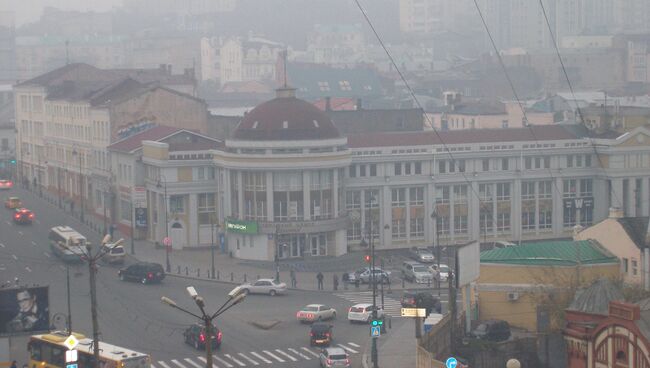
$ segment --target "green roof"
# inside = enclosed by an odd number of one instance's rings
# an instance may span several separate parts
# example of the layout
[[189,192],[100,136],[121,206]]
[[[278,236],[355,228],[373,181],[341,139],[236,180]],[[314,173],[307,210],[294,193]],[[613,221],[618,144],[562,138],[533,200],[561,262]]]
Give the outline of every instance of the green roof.
[[605,249],[597,242],[593,240],[584,240],[580,241],[553,241],[529,243],[517,246],[495,249],[488,251],[482,252],[480,258],[481,263],[520,265],[553,266],[573,266],[579,263],[583,265],[596,264],[619,263],[618,258]]

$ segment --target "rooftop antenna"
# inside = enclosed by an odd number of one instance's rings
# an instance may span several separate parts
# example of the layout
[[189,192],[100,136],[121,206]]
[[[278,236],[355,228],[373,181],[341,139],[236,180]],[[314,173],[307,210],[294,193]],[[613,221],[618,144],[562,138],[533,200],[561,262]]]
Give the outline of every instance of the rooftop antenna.
[[69,65],[69,40],[66,40],[65,43],[66,60],[66,65]]

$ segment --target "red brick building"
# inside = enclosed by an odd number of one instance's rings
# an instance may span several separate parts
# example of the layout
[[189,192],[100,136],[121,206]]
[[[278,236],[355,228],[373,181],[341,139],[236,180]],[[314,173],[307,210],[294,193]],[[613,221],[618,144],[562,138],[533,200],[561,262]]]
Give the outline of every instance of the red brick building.
[[607,280],[599,280],[590,287],[579,291],[570,307],[566,311],[566,318],[567,324],[564,330],[564,335],[567,346],[567,368],[603,368],[607,367],[620,368],[650,368],[650,302],[650,298],[635,304],[623,302],[623,297],[620,291],[614,284]]

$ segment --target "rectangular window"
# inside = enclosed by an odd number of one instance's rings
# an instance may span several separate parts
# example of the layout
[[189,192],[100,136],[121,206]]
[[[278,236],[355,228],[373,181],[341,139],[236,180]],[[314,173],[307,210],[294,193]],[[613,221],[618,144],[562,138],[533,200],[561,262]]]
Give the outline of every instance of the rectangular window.
[[549,169],[551,166],[551,158],[549,157],[544,157],[544,167],[545,169]]
[[567,179],[563,181],[563,197],[566,198],[570,198],[577,197],[577,181],[574,179]]
[[347,192],[346,193],[346,209],[357,209],[361,208],[361,192],[359,191],[349,191]]
[[416,187],[414,188],[409,188],[409,200],[410,206],[422,206],[424,203],[424,196],[423,191],[424,193],[424,188],[422,187]]
[[457,161],[458,167],[458,171],[461,172],[465,172],[466,169],[465,160],[459,160]]
[[572,168],[574,165],[574,160],[573,155],[567,155],[566,158],[566,162],[567,168]]
[[415,162],[415,174],[418,175],[422,174],[422,163],[420,162]]
[[552,181],[542,181],[538,183],[538,195],[539,199],[551,199],[552,197]]
[[467,185],[455,185],[453,186],[454,196],[454,204],[466,204],[467,202]]
[[509,159],[507,158],[502,158],[501,163],[501,170],[507,171],[508,169],[509,171]]
[[539,229],[551,229],[552,225],[552,210],[549,208],[540,208],[539,211]]
[[525,164],[525,169],[527,170],[531,170],[532,168],[532,160],[534,160],[530,157],[526,157],[524,160]]
[[576,160],[576,167],[582,167],[582,162],[583,156],[581,155],[577,155],[575,156]]
[[626,258],[622,258],[623,262],[622,263],[624,273],[629,273],[629,260]]
[[172,213],[184,213],[184,199],[182,195],[172,195],[170,196],[169,197],[169,212]]
[[482,162],[482,170],[487,172],[488,170],[489,172],[489,159],[483,159]]
[[349,170],[349,177],[353,178],[357,176],[356,173],[356,165],[350,165]]
[[523,230],[535,230],[535,219],[534,204],[531,209],[531,210],[526,211],[522,210],[522,226]]
[[347,239],[350,241],[357,241],[361,240],[361,224],[358,222],[351,221],[348,225],[347,232]]
[[411,169],[412,163],[408,162],[406,163],[404,163],[404,174],[407,175],[411,175]]
[[395,175],[402,175],[402,164],[400,163],[395,163],[394,165],[394,169]]
[[493,185],[491,184],[479,184],[479,196],[481,201],[488,201],[488,202],[493,200]]
[[391,206],[394,207],[405,207],[406,205],[406,197],[405,199],[406,192],[405,188],[394,188],[396,189],[392,189],[392,201]]
[[537,157],[536,159],[535,157],[535,169],[540,169],[541,167],[541,158]]
[[468,230],[468,219],[467,215],[458,215],[454,216],[454,230],[455,234],[467,234]]
[[509,211],[507,212],[501,212],[497,213],[497,231],[500,232],[505,232],[510,231],[510,213]]
[[216,197],[215,193],[202,193],[198,194],[197,203],[197,209],[199,225],[210,225],[214,220],[215,224],[217,220],[216,215]]
[[439,161],[438,165],[439,167],[439,173],[442,174],[446,173],[446,162],[444,161]]
[[497,200],[500,201],[506,201],[510,200],[510,183],[497,183]]
[[410,237],[413,238],[424,238],[424,218],[420,217],[418,218],[411,218],[410,223]]
[[436,188],[436,204],[448,204],[450,201],[450,187],[448,186],[439,186],[437,187]]
[[377,164],[370,164],[369,169],[369,176],[373,177],[377,176]]
[[585,155],[585,167],[589,167],[588,168],[592,166],[592,156],[590,155]]
[[522,182],[521,187],[521,192],[522,190],[521,196],[522,200],[528,200],[535,199],[535,182]]
[[593,194],[593,180],[591,179],[581,179],[580,182],[580,196],[585,197],[591,197]]
[[365,177],[366,175],[366,165],[359,165],[360,172],[359,175],[361,177]]
[[197,168],[197,180],[205,180],[205,169],[204,167],[201,167]]
[[406,220],[404,219],[393,219],[392,222],[392,238],[395,239],[401,239],[406,238]]
[[638,262],[636,260],[632,260],[631,262],[632,270],[632,275],[635,276],[638,274]]

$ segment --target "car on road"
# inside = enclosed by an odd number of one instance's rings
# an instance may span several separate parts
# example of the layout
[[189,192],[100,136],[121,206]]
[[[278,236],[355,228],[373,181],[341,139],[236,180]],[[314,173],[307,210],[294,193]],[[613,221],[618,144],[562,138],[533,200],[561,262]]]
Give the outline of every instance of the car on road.
[[126,255],[126,251],[122,245],[116,245],[112,243],[106,243],[101,246],[101,252],[105,254],[100,258],[107,263],[112,264],[121,264],[125,262]]
[[321,322],[312,324],[310,331],[310,346],[329,346],[331,343],[333,338],[332,331],[334,326]]
[[68,226],[57,226],[52,227],[48,235],[51,252],[65,262],[81,262],[83,257],[87,251],[86,246],[86,238],[74,229]]
[[333,308],[326,305],[318,304],[311,304],[304,307],[296,313],[296,317],[301,323],[319,321],[331,319],[336,319],[336,310]]
[[0,179],[0,190],[8,190],[13,188],[13,181],[5,179]]
[[[197,323],[190,326],[183,332],[184,342],[198,350],[204,350],[206,347],[207,336],[204,324]],[[212,325],[211,329],[212,335],[212,348],[216,349],[220,348],[222,340],[222,333],[216,326]]]
[[[361,283],[371,283],[370,279],[372,278],[371,267],[365,267],[352,272],[348,273],[348,282],[353,283],[357,282],[357,280]],[[379,267],[375,267],[376,282],[386,283],[390,283],[390,271],[383,270]]]
[[10,209],[16,209],[22,207],[22,203],[20,199],[17,197],[7,197],[5,201],[5,208]]
[[15,210],[13,217],[14,224],[15,223],[20,224],[32,224],[32,223],[34,219],[34,213],[30,210],[26,208],[19,208]]
[[123,281],[138,281],[143,284],[147,284],[162,281],[165,277],[165,272],[162,266],[158,263],[138,262],[118,271],[119,278]]
[[[369,323],[372,319],[373,315],[373,308],[372,304],[366,303],[359,303],[361,304],[356,304],[349,308],[348,315],[348,319],[350,323],[358,322],[365,323]],[[379,306],[377,306],[377,318],[383,318],[384,314],[384,310]]]
[[416,290],[404,290],[401,300],[401,306],[404,308],[423,308],[427,310],[427,315],[433,312],[437,313],[441,313],[442,307],[440,299],[436,296],[429,292]]
[[438,265],[434,264],[435,265],[430,265],[428,268],[430,273],[435,276],[437,274],[439,274],[440,280],[442,282],[447,281],[448,277],[449,277],[450,269],[448,265],[444,264],[440,264],[440,270],[438,273]]
[[401,268],[402,277],[406,280],[413,282],[420,283],[429,283],[433,281],[433,276],[429,270],[426,266],[420,263],[412,261],[403,261]]
[[501,320],[491,319],[493,320],[486,320],[482,322],[470,333],[471,337],[479,339],[497,342],[502,341],[508,340],[511,335],[510,325],[507,321]]
[[327,348],[323,349],[319,355],[320,368],[339,368],[337,367],[347,368],[351,367],[351,364],[348,353],[342,348]]
[[410,254],[411,258],[415,259],[416,261],[426,263],[430,263],[434,262],[435,258],[433,254],[428,248],[420,247],[412,247],[410,250]]
[[286,293],[287,289],[287,285],[283,282],[277,282],[273,279],[269,278],[267,279],[259,279],[251,283],[245,283],[240,286],[244,293],[257,294],[267,294],[273,296]]

